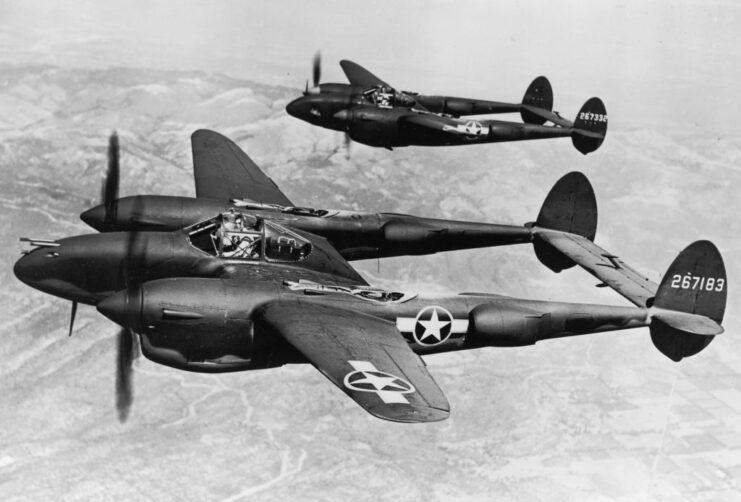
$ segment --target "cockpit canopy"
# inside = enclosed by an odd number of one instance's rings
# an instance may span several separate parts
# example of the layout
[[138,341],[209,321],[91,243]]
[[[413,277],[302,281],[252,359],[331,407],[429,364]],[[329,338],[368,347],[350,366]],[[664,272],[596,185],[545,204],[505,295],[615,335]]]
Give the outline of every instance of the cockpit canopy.
[[367,90],[363,94],[366,100],[379,107],[384,108],[390,108],[395,106],[409,108],[413,107],[415,103],[414,99],[407,95],[396,91],[388,85],[380,85]]
[[266,260],[272,262],[295,262],[303,260],[311,253],[312,247],[310,242],[297,234],[275,223],[234,211],[229,211],[209,220],[193,225],[186,230],[191,245],[212,256],[229,259],[257,261]]

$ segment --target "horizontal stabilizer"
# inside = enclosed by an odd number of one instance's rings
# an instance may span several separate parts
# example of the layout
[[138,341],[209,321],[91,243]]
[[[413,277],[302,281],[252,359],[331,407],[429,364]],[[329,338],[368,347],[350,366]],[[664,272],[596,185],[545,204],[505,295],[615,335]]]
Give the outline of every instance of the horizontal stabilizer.
[[[547,120],[557,125],[568,128],[573,127],[573,123],[566,119],[556,112],[550,111],[527,105],[521,105],[521,112],[524,118],[526,112],[531,115],[539,116],[542,119],[538,122],[543,125]],[[535,123],[535,121],[531,121],[525,123]]]
[[669,327],[689,334],[710,336],[722,334],[724,330],[722,326],[706,316],[658,308],[653,307],[649,311],[652,320],[659,320]]
[[548,244],[580,266],[614,290],[639,307],[647,307],[656,294],[658,286],[648,278],[634,270],[616,256],[601,248],[585,237],[565,232],[534,227],[535,240]]
[[727,276],[721,256],[716,247],[709,241],[696,241],[681,252],[674,261],[658,285],[630,267],[617,257],[601,248],[582,236],[559,231],[533,227],[535,242],[549,246],[580,266],[637,306],[647,308],[651,321],[649,326],[652,340],[657,350],[675,362],[698,353],[708,346],[714,337],[724,331],[721,325],[726,305],[727,287]]

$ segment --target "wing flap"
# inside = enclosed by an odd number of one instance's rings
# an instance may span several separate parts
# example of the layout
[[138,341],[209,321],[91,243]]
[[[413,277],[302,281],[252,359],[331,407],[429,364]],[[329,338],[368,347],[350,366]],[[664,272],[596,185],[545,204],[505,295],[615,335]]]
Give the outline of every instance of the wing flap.
[[614,290],[639,307],[646,307],[648,302],[656,295],[658,285],[630,267],[616,256],[601,248],[588,239],[582,236],[559,231],[534,227],[534,233],[536,238],[546,242]]
[[283,206],[294,206],[271,179],[230,139],[214,131],[202,129],[194,132],[191,138],[196,195],[199,198],[209,198],[221,200],[247,199],[260,203],[275,204]]
[[262,321],[277,332],[304,356],[331,381],[367,411],[377,417],[398,422],[427,422],[443,420],[449,416],[449,405],[444,395],[426,368],[422,359],[411,350],[393,323],[368,315],[319,304],[293,300],[278,300],[268,303],[258,314]]

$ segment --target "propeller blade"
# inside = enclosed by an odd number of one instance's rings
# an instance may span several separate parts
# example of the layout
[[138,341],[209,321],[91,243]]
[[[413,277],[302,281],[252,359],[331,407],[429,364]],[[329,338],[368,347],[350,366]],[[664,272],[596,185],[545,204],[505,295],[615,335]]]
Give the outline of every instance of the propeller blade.
[[75,300],[74,302],[73,300],[72,305],[69,330],[68,337],[71,337],[73,332],[74,323],[77,311],[78,304]]
[[321,77],[321,52],[319,51],[313,56],[312,66],[313,86],[316,87],[319,85]]
[[344,135],[344,143],[346,155],[346,159],[350,161],[351,155],[351,148],[352,140],[349,134],[350,133],[345,132]]
[[109,225],[116,221],[116,201],[118,197],[120,172],[119,163],[119,143],[117,133],[114,131],[109,139],[108,154],[108,168],[102,191],[102,202],[105,208],[105,215],[104,222]]
[[116,389],[116,405],[119,421],[123,423],[127,420],[133,400],[132,372],[134,349],[134,334],[129,328],[122,328],[118,335],[117,362]]
[[[144,271],[140,269],[144,266],[142,254],[146,246],[142,246],[139,231],[129,231],[127,235],[127,248],[123,263],[123,280],[126,290],[127,327],[122,328],[118,337],[117,372],[116,385],[116,405],[120,422],[126,422],[133,400],[133,388],[132,384],[134,359],[138,358],[139,351],[137,336],[130,327],[135,325],[135,316],[138,315],[137,309],[138,305],[137,300],[140,296],[138,289],[144,277]],[[140,208],[141,198],[134,198],[134,215]]]

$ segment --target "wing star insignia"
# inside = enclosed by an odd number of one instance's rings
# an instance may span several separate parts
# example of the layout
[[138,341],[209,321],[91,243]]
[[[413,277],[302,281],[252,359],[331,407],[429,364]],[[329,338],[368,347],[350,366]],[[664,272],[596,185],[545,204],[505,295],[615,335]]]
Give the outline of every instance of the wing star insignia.
[[394,403],[399,403],[408,404],[409,402],[404,394],[415,392],[414,386],[409,382],[402,378],[392,374],[378,370],[373,363],[366,361],[347,361],[355,370],[348,373],[344,378],[343,382],[346,388],[356,391],[376,393],[385,404]]

